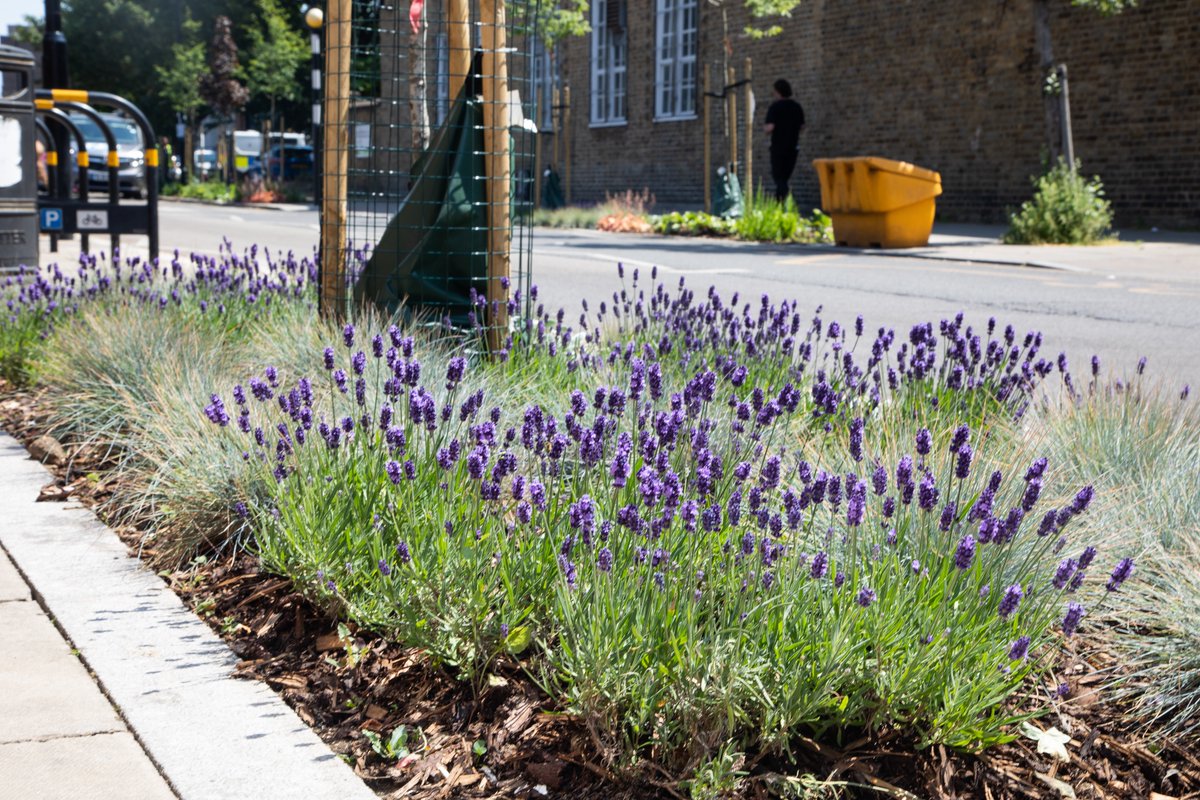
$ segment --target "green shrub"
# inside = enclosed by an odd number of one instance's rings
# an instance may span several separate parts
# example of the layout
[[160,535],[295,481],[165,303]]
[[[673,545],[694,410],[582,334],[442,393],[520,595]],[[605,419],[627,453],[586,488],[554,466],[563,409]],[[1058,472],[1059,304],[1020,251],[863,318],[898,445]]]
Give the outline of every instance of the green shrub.
[[1112,221],[1111,203],[1105,198],[1102,183],[1097,175],[1089,180],[1078,172],[1078,161],[1073,169],[1066,162],[1061,161],[1047,173],[1033,179],[1035,194],[1032,200],[1025,202],[1017,212],[1011,216],[1010,227],[1003,240],[1010,244],[1087,244],[1099,242],[1108,236]]
[[732,235],[736,229],[735,221],[727,219],[700,211],[688,211],[684,212],[671,212],[650,218],[650,222],[654,231],[661,234],[690,236],[710,236],[723,237]]
[[169,184],[164,187],[162,194],[168,196],[222,203],[234,202],[237,198],[236,187],[219,181],[194,181],[184,184]]

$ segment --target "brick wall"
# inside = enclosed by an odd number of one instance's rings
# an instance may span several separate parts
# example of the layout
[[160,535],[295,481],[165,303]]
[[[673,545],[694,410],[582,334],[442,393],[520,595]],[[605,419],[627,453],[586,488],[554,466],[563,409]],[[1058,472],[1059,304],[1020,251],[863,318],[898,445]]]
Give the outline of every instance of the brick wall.
[[[809,162],[813,157],[873,154],[910,161],[942,172],[945,193],[938,203],[941,219],[996,221],[1030,194],[1029,175],[1039,171],[1047,140],[1038,59],[1034,52],[1032,0],[806,0],[787,22],[782,36],[757,42],[740,35],[747,21],[737,0],[724,5],[739,75],[743,58],[752,56],[759,121],[769,101],[770,83],[777,77],[788,77],[806,111],[808,126],[801,139],[801,159],[793,184],[802,208],[818,205],[819,194]],[[1141,7],[1111,19],[1052,0],[1052,31],[1056,59],[1069,65],[1075,150],[1086,172],[1101,174],[1121,224],[1200,227],[1200,0],[1145,0]],[[573,201],[601,200],[606,192],[650,188],[663,206],[701,206],[703,199],[702,121],[654,122],[654,2],[629,0],[627,126],[598,128],[589,127],[589,41],[586,36],[559,45],[564,77],[572,92]],[[722,56],[723,7],[700,3],[700,60],[710,63]],[[769,183],[766,141],[758,134],[754,158],[756,182]],[[719,103],[714,103],[714,164],[727,155]]]

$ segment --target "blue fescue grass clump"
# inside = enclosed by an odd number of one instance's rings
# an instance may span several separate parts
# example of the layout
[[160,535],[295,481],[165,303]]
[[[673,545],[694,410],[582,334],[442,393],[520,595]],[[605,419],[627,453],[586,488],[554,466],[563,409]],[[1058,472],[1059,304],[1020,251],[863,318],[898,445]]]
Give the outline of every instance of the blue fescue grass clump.
[[[794,303],[726,304],[713,289],[700,301],[686,287],[641,289],[635,284],[580,318],[578,330],[540,308],[515,328],[499,359],[484,361],[466,343],[422,343],[398,328],[360,330],[351,325],[312,358],[308,374],[288,382],[272,364],[206,405],[204,414],[270,493],[240,503],[264,563],[358,622],[389,633],[479,687],[500,658],[516,658],[628,764],[650,754],[677,769],[703,762],[727,744],[786,753],[797,736],[901,725],[920,742],[977,750],[1012,737],[1010,724],[1029,712],[1008,702],[1015,692],[1134,570],[1128,558],[1102,569],[1094,547],[1072,534],[1094,497],[1093,487],[1056,484],[1045,458],[1014,468],[1004,444],[986,438],[993,420],[1019,419],[1053,364],[1037,357],[1040,335],[968,326],[962,317],[914,327],[899,345],[894,332],[801,317]],[[890,424],[922,409],[939,424],[900,438]],[[539,366],[545,374],[532,398],[526,381]]]

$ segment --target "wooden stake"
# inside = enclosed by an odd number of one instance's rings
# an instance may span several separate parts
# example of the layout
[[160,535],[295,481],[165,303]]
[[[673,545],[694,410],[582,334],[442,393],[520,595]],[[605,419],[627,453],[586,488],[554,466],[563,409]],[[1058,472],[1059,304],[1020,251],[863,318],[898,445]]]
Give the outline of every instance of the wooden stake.
[[743,187],[744,196],[751,196],[753,192],[753,149],[755,120],[754,119],[754,111],[751,57],[746,57],[745,62],[745,126],[744,165],[745,183]]
[[569,86],[563,88],[564,119],[563,124],[564,150],[564,205],[570,206],[572,197],[572,163],[571,140],[571,111],[570,90]]
[[711,132],[711,65],[705,62],[703,81],[703,131],[704,173],[704,212],[711,214],[712,210],[712,195],[711,191],[712,171]]
[[488,208],[488,269],[487,273],[488,333],[489,349],[497,354],[506,339],[508,290],[506,286],[510,272],[510,192],[511,148],[505,8],[505,0],[480,0],[483,59],[483,100],[485,167]]
[[319,310],[322,316],[338,318],[345,314],[344,299],[348,290],[345,284],[345,249],[347,197],[347,124],[350,90],[352,0],[327,0],[325,65],[326,81],[323,121],[323,196],[321,214],[321,261]]
[[456,96],[470,69],[471,58],[470,45],[470,21],[467,0],[446,0],[446,14],[448,53],[449,91],[451,100]]

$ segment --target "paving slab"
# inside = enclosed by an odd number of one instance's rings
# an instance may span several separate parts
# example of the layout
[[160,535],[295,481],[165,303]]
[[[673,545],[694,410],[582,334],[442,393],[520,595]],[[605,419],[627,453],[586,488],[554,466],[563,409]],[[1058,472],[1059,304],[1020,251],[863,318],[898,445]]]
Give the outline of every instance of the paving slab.
[[0,541],[78,650],[151,758],[183,800],[289,799],[374,800],[375,795],[274,692],[262,683],[232,678],[237,656],[155,575],[128,556],[124,544],[87,509],[33,501],[48,475],[12,438],[0,434],[0,484],[6,488],[0,499]]
[[12,564],[10,560],[4,552],[0,550],[0,603],[15,601],[27,601],[31,599],[31,593],[28,586]]
[[49,740],[0,744],[0,800],[174,800],[175,796],[150,762],[132,735],[123,730],[119,732]]
[[65,736],[77,736],[125,731],[125,727],[110,704],[97,688],[87,671],[37,604],[30,602],[0,602],[0,630],[4,631],[5,643],[0,652],[0,743]]

